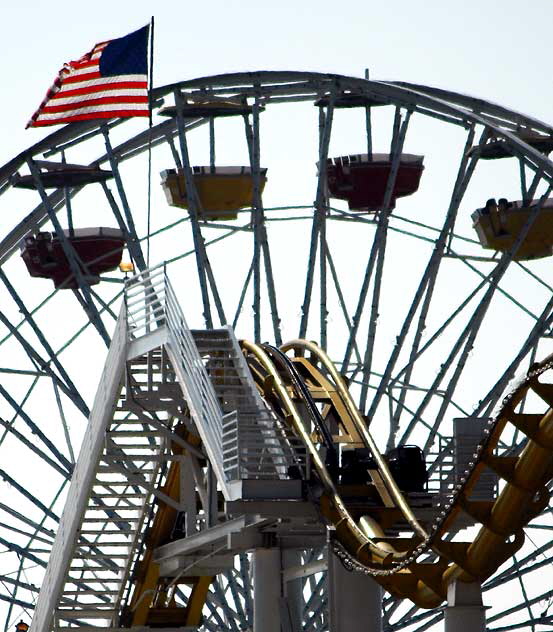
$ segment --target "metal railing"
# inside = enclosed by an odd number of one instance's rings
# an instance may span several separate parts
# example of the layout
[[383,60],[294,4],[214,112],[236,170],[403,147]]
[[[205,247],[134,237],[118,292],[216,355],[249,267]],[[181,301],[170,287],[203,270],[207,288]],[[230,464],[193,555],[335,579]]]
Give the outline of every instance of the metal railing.
[[125,288],[125,304],[127,316],[127,332],[129,341],[139,338],[166,324],[166,316],[165,312],[167,279],[164,264],[141,272],[126,281]]
[[[222,329],[228,347],[219,348],[214,340],[213,354],[226,353],[234,364],[236,372],[231,379],[240,381],[242,391],[240,398],[249,402],[245,410],[238,404],[238,410],[225,413],[217,397],[217,388],[209,374],[209,359],[201,356],[193,335],[187,324],[163,264],[138,274],[127,281],[125,293],[128,340],[133,342],[162,328],[166,328],[168,353],[209,459],[224,493],[228,491],[227,482],[248,479],[266,479],[277,480],[306,475],[306,454],[301,442],[288,427],[284,427],[265,406],[250,377],[248,368],[232,329],[228,327]],[[224,373],[214,378],[224,382]]]
[[223,492],[226,492],[226,478],[224,474],[222,447],[222,434],[223,414],[211,382],[166,273],[165,264],[142,272],[127,281],[125,295],[127,310],[128,336],[132,340],[150,333],[161,327],[166,327],[168,352],[192,416],[200,434],[204,448],[209,458]]
[[292,432],[291,428],[282,425],[266,411],[263,415],[226,415],[223,428],[223,455],[225,471],[229,480],[259,479],[268,480],[281,480],[293,477],[306,479],[306,451],[300,439]]

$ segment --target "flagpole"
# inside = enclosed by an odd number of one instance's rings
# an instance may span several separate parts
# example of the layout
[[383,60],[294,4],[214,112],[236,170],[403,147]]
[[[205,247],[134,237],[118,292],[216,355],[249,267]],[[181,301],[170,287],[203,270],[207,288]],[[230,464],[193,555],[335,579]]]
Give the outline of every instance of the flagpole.
[[151,154],[152,132],[153,121],[152,120],[152,104],[153,76],[153,57],[154,35],[154,16],[151,16],[150,31],[150,49],[149,72],[149,89],[148,93],[149,97],[149,129],[148,152],[148,191],[147,214],[147,255],[146,260],[148,268],[150,264],[150,242],[151,220],[151,177],[152,173]]
[[150,31],[150,55],[149,66],[150,70],[149,75],[149,122],[150,129],[152,126],[152,101],[153,79],[153,59],[154,37],[154,16],[151,16]]

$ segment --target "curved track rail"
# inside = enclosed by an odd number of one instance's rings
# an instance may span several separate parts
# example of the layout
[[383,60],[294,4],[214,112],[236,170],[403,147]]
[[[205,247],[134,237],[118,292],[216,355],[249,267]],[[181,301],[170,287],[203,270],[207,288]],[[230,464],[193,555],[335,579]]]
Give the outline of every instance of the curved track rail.
[[[391,593],[411,600],[420,607],[433,608],[446,599],[448,584],[454,580],[482,582],[522,546],[524,539],[523,527],[544,509],[550,499],[546,485],[553,476],[553,412],[550,408],[544,414],[522,414],[516,412],[517,405],[533,390],[548,406],[553,405],[553,385],[540,382],[538,378],[553,365],[551,358],[536,366],[506,397],[486,429],[472,461],[448,502],[440,507],[432,524],[425,527],[418,521],[408,501],[395,482],[344,382],[325,352],[314,343],[302,340],[294,340],[282,346],[280,350],[243,341],[242,348],[259,383],[261,367],[265,372],[262,389],[268,401],[276,399],[310,454],[323,490],[319,499],[320,509],[333,533],[334,550],[350,568],[370,574]],[[293,360],[283,353],[290,350],[301,357],[307,352],[311,354],[307,362],[319,365],[335,386],[366,447],[370,450],[386,489],[393,500],[396,522],[402,522],[401,537],[385,535],[389,524],[382,525],[382,508],[374,509],[371,520],[360,521],[348,507],[321,456],[317,444],[298,409],[298,402],[304,403],[312,418],[317,416],[308,387],[293,366]],[[471,501],[470,494],[485,468],[493,470],[504,483],[498,497],[491,501]],[[511,430],[513,426],[524,435],[524,447],[519,456],[498,456],[494,454],[504,432]],[[456,530],[456,520],[464,511],[481,527],[472,542],[461,542],[448,539]],[[284,376],[291,379],[292,389],[285,383]]]

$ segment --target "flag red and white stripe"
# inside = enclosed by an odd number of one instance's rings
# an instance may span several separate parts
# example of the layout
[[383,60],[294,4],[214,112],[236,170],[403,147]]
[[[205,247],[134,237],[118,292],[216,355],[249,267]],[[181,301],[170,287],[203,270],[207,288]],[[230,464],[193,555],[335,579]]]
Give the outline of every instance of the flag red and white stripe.
[[[128,38],[135,36],[148,27],[140,30],[129,36],[96,44],[93,49],[78,60],[69,62],[64,65],[40,106],[26,126],[42,126],[79,121],[89,119],[140,116],[149,116],[148,81],[147,73],[146,50],[130,50],[133,57],[130,63],[128,59],[124,65],[118,64],[118,58],[110,60],[110,72],[106,74],[105,64],[101,63],[106,51],[116,49],[117,54],[128,54],[129,50]],[[144,71],[133,74],[114,74],[119,66],[125,71],[137,68]],[[130,45],[136,47],[136,42],[132,39]]]

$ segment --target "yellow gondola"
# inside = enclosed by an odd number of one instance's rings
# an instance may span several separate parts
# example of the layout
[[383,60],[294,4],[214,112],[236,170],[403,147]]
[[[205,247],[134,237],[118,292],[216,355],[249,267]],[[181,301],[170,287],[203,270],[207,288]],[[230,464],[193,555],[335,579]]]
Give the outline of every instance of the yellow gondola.
[[[238,210],[244,208],[252,206],[253,200],[254,179],[250,167],[240,166],[217,167],[213,168],[206,166],[192,167],[194,181],[202,209],[201,218],[207,220],[229,220],[236,219]],[[169,204],[181,208],[188,208],[188,199],[186,193],[186,185],[183,170],[168,169],[161,172],[162,184]],[[267,169],[260,169],[260,193],[262,193],[267,179],[266,174]]]
[[[536,200],[526,204],[521,201],[508,202],[505,198],[497,201],[491,198],[482,209],[478,209],[472,214],[473,224],[481,244],[485,248],[503,252],[511,249],[538,204]],[[553,199],[548,199],[543,205],[514,257],[515,261],[546,257],[553,255]]]

